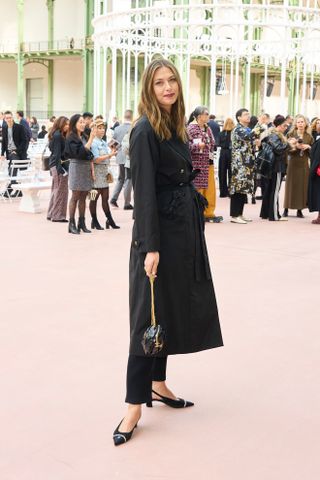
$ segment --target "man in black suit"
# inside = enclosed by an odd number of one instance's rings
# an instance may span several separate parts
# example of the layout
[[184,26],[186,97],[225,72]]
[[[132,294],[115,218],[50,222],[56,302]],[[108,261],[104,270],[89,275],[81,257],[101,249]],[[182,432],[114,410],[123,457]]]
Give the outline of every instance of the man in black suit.
[[16,117],[19,124],[23,126],[25,130],[28,142],[28,145],[32,137],[32,134],[30,126],[28,122],[24,117],[24,112],[21,110],[20,110],[16,112]]
[[[12,112],[6,111],[4,115],[5,124],[2,129],[2,134],[1,157],[4,158],[6,156],[9,163],[9,169],[12,160],[23,160],[27,159],[27,150],[29,142],[27,138],[26,132],[24,127],[20,124],[15,123],[14,121]],[[11,195],[12,190],[9,185],[8,190],[9,194]],[[12,173],[15,175],[15,172]]]

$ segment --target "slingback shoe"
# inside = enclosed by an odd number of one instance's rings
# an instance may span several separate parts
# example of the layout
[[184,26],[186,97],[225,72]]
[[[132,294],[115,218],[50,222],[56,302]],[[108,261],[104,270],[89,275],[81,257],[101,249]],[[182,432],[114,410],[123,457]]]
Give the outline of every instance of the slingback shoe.
[[113,439],[115,447],[116,446],[118,446],[127,442],[131,439],[134,429],[137,428],[137,423],[134,427],[130,432],[120,432],[119,429],[120,426],[123,420],[123,418],[120,423],[116,429],[113,434]]
[[153,393],[160,397],[160,399],[153,399],[145,404],[148,407],[152,407],[152,402],[156,401],[164,403],[164,404],[173,408],[185,408],[189,407],[194,406],[194,403],[180,398],[178,398],[175,400],[161,395],[153,390],[152,391]]

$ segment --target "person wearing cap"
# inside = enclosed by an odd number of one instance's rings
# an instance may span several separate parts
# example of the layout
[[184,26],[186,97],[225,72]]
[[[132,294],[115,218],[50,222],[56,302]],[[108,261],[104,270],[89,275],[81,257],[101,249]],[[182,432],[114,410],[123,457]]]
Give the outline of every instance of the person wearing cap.
[[113,155],[115,155],[115,150],[111,149],[103,138],[105,134],[105,125],[102,119],[97,119],[94,123],[96,130],[96,136],[93,141],[91,147],[91,151],[94,157],[94,183],[93,188],[97,190],[98,194],[95,198],[90,200],[89,208],[92,219],[91,228],[99,230],[103,230],[97,219],[97,201],[100,195],[101,196],[102,202],[102,207],[107,219],[106,224],[107,230],[111,225],[111,228],[116,229],[121,228],[115,224],[111,214],[108,201],[109,197],[109,185],[107,177],[109,170],[110,160]]

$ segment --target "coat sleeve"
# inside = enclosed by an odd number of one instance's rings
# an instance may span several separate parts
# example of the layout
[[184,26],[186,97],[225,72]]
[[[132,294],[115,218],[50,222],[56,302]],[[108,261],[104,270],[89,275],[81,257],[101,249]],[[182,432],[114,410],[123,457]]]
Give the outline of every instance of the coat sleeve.
[[133,245],[137,248],[140,253],[155,252],[160,250],[160,237],[156,190],[156,171],[159,160],[159,152],[156,137],[151,127],[144,122],[140,122],[132,129],[130,137],[130,147],[129,151],[131,166],[132,181],[134,192],[134,215],[135,223],[133,233]]
[[210,141],[209,151],[213,151],[216,144],[215,139],[210,127],[208,127],[208,130],[207,130]]
[[70,135],[71,136],[67,138],[66,142],[65,153],[65,157],[69,159],[73,159],[71,158],[82,160],[91,160],[93,159],[93,155],[91,151],[85,148],[81,140],[75,138]]
[[27,134],[27,133],[23,126],[21,126],[21,127],[19,130],[20,138],[18,150],[19,150],[19,154],[23,157],[27,158],[27,152],[29,140]]
[[311,162],[310,173],[312,175],[316,175],[316,171],[317,169],[320,165],[320,140],[317,140],[312,146],[310,154],[311,158]]
[[51,166],[56,166],[58,172],[58,174],[61,166],[61,158],[62,154],[61,147],[61,137],[59,133],[55,132],[53,136],[51,145],[52,147],[52,154],[48,163],[53,165]]
[[289,147],[289,144],[287,143],[283,143],[279,137],[277,136],[279,135],[269,135],[271,136],[267,139],[269,144],[270,144],[276,154],[280,154],[285,152]]
[[2,156],[4,156],[7,150],[8,144],[8,130],[6,126],[3,126],[2,133],[1,153]]

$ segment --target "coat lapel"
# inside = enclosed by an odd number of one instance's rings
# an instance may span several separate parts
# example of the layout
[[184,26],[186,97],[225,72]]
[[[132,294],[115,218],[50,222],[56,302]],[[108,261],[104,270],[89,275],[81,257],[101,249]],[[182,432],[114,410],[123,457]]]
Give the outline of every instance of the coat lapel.
[[180,141],[179,140],[179,144],[177,139],[172,139],[167,141],[169,148],[175,151],[179,156],[185,158],[183,159],[191,165],[192,165],[192,162],[190,153],[189,148],[187,143],[185,144]]

